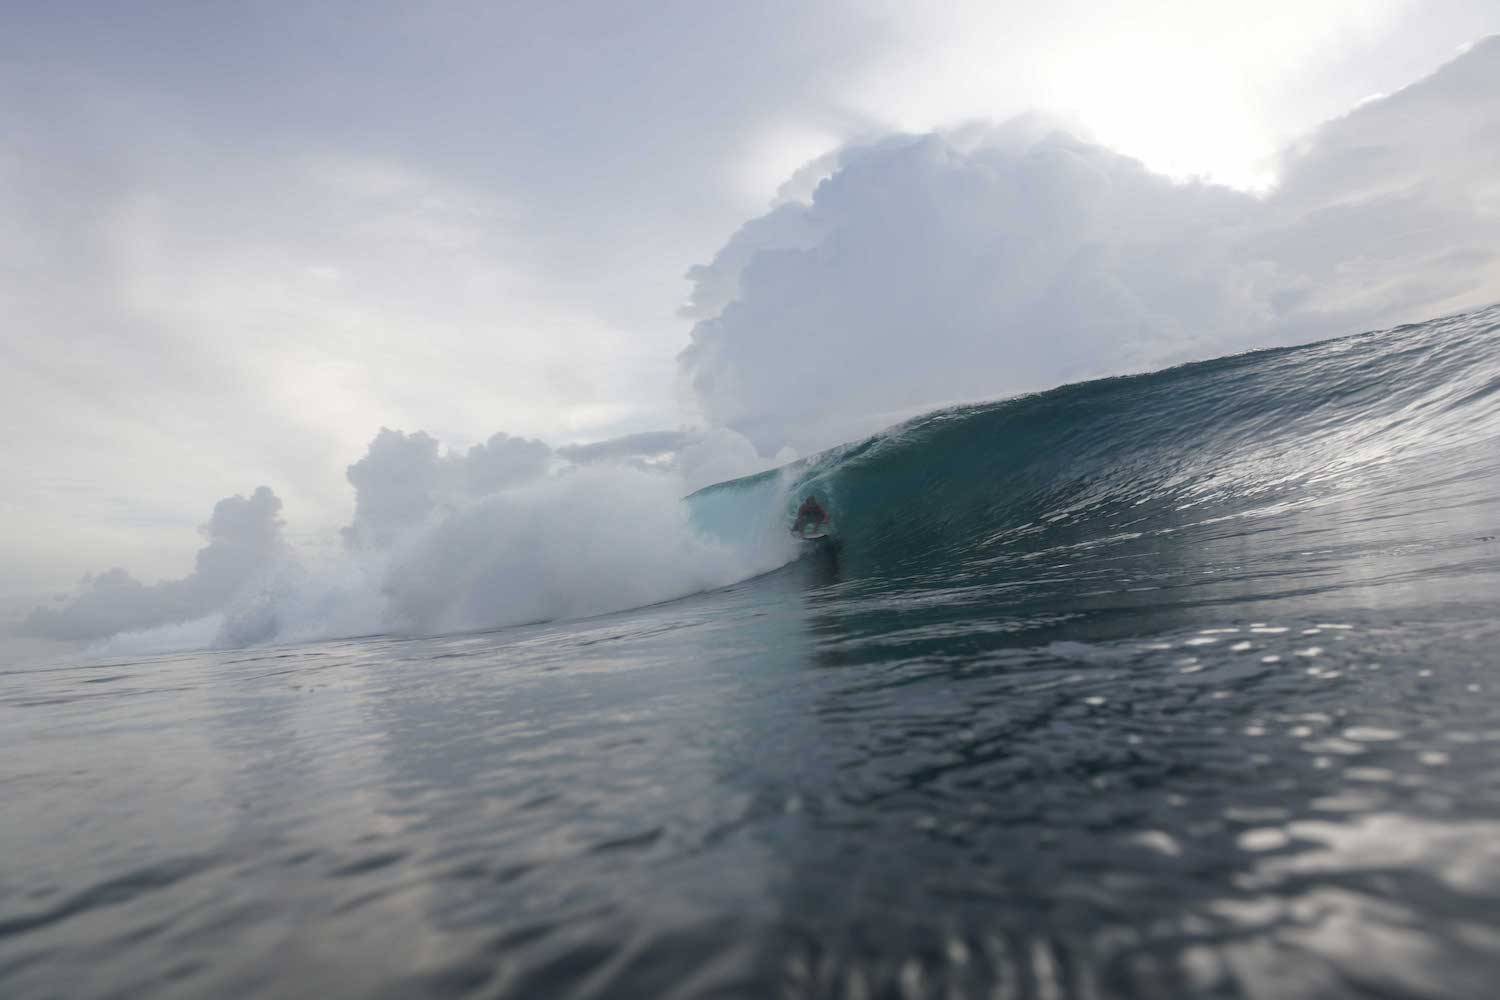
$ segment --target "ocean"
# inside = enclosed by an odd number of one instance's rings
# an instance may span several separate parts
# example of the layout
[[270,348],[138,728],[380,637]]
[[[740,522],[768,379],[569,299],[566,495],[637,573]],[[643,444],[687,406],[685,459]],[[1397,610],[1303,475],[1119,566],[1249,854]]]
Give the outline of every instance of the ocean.
[[614,614],[458,634],[345,638],[149,657],[93,656],[0,667],[0,997],[1247,997],[1489,997],[1500,968],[1500,306],[1464,316],[945,410],[774,472],[710,487],[685,501],[696,531],[726,546],[785,545],[784,519],[809,492],[830,507],[839,540],[734,585]]

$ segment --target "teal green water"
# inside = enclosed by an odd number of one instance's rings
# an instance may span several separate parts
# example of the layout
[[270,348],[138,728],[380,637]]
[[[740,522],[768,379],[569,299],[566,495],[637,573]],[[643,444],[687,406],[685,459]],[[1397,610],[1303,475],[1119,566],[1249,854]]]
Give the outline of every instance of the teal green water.
[[784,470],[711,488],[688,499],[702,530],[742,543],[781,530],[800,496],[815,491],[832,508],[840,539],[778,572],[705,595],[600,618],[421,640],[385,638],[0,671],[0,993],[7,996],[1020,997],[1482,997],[1500,976],[1500,308],[1468,316],[937,413]]

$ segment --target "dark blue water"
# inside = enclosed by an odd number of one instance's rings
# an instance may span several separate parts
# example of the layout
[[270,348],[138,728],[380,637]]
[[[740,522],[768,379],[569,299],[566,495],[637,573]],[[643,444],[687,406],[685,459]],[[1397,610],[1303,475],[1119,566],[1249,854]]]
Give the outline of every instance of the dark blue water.
[[691,500],[707,531],[733,531],[733,513],[819,491],[834,511],[842,544],[730,589],[602,618],[440,638],[373,638],[118,662],[68,662],[0,671],[0,994],[9,997],[201,996],[820,997],[1490,997],[1500,966],[1500,309],[1476,315],[940,413],[779,474],[715,487]]

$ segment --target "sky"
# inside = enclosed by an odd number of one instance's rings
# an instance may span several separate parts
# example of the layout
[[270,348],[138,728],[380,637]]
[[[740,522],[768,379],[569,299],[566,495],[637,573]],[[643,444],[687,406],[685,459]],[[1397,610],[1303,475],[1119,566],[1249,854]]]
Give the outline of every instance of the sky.
[[[423,432],[477,468],[500,453],[540,469],[534,438],[561,450],[628,437],[713,453],[716,473],[822,446],[912,408],[1400,320],[1481,299],[1496,286],[1483,246],[1500,205],[1470,124],[1494,121],[1481,85],[1434,90],[1415,116],[1382,99],[1438,69],[1500,24],[1494,0],[1057,3],[686,3],[14,3],[0,11],[0,419],[9,430],[0,482],[0,606],[17,606],[119,564],[143,580],[190,579],[220,537],[217,504],[236,495],[299,539],[344,540],[361,522],[350,467],[402,442],[424,469],[446,468],[432,445],[376,435]],[[1403,254],[1368,253],[1373,218],[1403,225]],[[1354,161],[1372,144],[1387,151],[1374,174]],[[1337,191],[1386,200],[1377,216]],[[1051,340],[996,332],[1050,328]],[[1332,255],[1330,231],[1352,249]]]

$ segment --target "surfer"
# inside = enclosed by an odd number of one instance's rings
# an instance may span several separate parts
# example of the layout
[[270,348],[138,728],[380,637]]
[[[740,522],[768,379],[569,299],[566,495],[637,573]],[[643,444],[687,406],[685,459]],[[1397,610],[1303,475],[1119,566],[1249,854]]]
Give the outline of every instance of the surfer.
[[811,525],[819,529],[826,528],[828,521],[828,514],[812,495],[808,495],[796,512],[796,517],[792,530],[794,534],[802,534],[807,526]]

